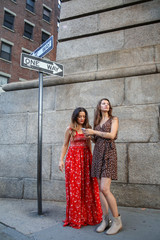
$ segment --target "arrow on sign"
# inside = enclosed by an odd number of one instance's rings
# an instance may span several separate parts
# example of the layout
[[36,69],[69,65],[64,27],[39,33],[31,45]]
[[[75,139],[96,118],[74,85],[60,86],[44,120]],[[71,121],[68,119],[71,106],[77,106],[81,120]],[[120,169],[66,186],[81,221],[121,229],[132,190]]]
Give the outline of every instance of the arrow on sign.
[[53,72],[53,74],[56,74],[62,71],[62,69],[60,69],[53,61],[52,63],[50,62],[51,63],[44,62],[37,60],[29,59],[28,57],[24,57],[24,64],[30,68],[39,67],[37,68],[48,70]]
[[50,74],[57,75],[63,77],[63,65],[59,64],[55,62],[50,61],[42,59],[42,58],[35,57],[28,54],[22,53],[21,56],[21,65],[22,67],[31,69],[36,71],[43,72]]

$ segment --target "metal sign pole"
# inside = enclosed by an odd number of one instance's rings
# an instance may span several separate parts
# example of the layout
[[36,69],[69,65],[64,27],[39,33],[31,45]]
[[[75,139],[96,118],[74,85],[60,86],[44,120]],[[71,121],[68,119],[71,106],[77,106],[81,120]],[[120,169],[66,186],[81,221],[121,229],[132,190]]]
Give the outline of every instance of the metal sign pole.
[[33,52],[32,52],[30,56],[29,54],[21,53],[21,57],[20,66],[24,68],[27,68],[32,70],[39,71],[39,85],[38,106],[38,138],[37,159],[37,190],[38,210],[38,215],[42,215],[42,131],[43,111],[43,72],[48,73],[46,74],[51,74],[63,77],[63,65],[50,61],[42,59],[42,57],[43,57],[53,49],[53,41],[54,39],[52,35],[50,38]]
[[37,159],[37,187],[38,205],[38,215],[42,215],[42,131],[43,113],[43,73],[39,72],[39,87],[38,104],[38,142]]

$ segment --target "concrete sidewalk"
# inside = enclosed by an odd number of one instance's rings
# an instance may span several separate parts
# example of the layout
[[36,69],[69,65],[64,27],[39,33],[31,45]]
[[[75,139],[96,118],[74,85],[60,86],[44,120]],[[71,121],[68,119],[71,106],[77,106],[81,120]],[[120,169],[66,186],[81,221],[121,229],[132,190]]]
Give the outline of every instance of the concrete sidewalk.
[[143,240],[141,239],[150,240],[160,240],[160,210],[148,209],[135,208],[123,207],[119,207],[119,211],[122,217],[123,225],[123,230],[119,233],[115,235],[111,236],[107,236],[104,232],[99,234],[95,232],[96,226],[87,226],[80,229],[74,229],[70,227],[63,227],[62,221],[65,217],[65,202],[42,201],[43,211],[43,215],[38,217],[37,210],[37,200],[26,200],[4,199],[0,199],[0,240],[64,240],[80,240],[84,239],[91,240],[100,240],[104,239],[115,240]]

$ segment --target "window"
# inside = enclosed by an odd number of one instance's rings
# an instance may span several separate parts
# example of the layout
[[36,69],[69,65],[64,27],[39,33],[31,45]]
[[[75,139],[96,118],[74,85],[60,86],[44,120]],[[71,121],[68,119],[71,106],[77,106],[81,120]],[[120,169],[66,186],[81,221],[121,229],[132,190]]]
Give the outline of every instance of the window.
[[33,26],[26,22],[25,21],[24,30],[24,36],[30,39],[34,38],[33,37]]
[[4,17],[4,21],[3,25],[8,28],[13,30],[14,26],[14,15],[13,15],[10,13],[6,11],[5,10]]
[[1,53],[0,54],[1,58],[5,59],[9,61],[11,61],[11,52],[12,46],[6,43],[2,42],[1,47]]
[[58,19],[57,17],[57,33],[59,31],[60,21],[59,17]]
[[29,54],[30,54],[28,51],[22,50],[22,53]]
[[32,52],[30,50],[26,50],[22,49],[22,53],[30,54]]
[[35,0],[27,0],[26,3],[26,7],[29,11],[34,12],[35,2]]
[[61,9],[61,0],[58,0],[58,8]]
[[44,32],[42,32],[42,43],[44,43],[50,36],[50,35]]
[[43,7],[43,19],[47,21],[48,22],[50,22],[50,19],[51,11],[45,7]]
[[0,86],[1,86],[8,83],[9,81],[9,77],[8,77],[1,75],[0,76]]

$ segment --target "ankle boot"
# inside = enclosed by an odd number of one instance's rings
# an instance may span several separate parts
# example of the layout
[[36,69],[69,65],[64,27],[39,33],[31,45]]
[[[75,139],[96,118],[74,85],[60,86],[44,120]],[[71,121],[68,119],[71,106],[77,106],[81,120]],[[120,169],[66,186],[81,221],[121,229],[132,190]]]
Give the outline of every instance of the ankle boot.
[[107,230],[106,234],[111,235],[118,233],[122,228],[122,224],[121,217],[120,215],[117,217],[113,217],[113,221],[111,227]]
[[100,233],[104,231],[105,229],[111,225],[111,220],[109,219],[109,215],[108,214],[104,216],[103,214],[103,220],[102,221],[96,230],[96,232]]

